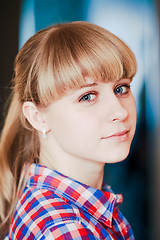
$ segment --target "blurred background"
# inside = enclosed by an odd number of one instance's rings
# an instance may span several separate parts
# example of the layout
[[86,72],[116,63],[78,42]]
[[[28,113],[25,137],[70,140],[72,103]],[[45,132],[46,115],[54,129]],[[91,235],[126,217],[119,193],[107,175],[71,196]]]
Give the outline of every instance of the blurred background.
[[123,40],[133,51],[137,59],[138,67],[138,72],[132,83],[132,89],[136,100],[138,117],[136,134],[132,145],[130,154],[124,162],[116,164],[106,165],[105,172],[104,181],[110,185],[116,193],[122,193],[124,197],[123,205],[119,208],[130,222],[137,240],[156,240],[160,239],[160,175],[160,82],[159,69],[160,65],[159,56],[159,33],[160,11],[160,4],[158,0],[65,0],[13,0],[15,1],[0,0],[0,11],[1,9],[0,19],[1,40],[0,49],[0,130],[4,122],[4,106],[10,92],[10,82],[13,72],[14,59],[18,51],[29,37],[39,30],[53,24],[74,21],[88,21],[99,25],[111,31]]

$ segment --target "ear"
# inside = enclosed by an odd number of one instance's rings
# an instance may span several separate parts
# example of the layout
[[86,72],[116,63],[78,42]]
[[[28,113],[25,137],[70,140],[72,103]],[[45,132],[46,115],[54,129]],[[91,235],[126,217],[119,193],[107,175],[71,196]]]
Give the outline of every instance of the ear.
[[42,132],[44,128],[45,129],[47,130],[47,125],[42,112],[33,104],[35,103],[29,102],[25,102],[23,105],[23,109],[22,107],[23,113],[24,115],[29,122],[33,127],[34,128],[39,131]]

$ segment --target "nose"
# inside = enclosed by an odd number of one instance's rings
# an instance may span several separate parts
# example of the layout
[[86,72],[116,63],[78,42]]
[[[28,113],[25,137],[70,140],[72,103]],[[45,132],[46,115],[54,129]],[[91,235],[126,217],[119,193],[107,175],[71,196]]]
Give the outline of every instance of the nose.
[[109,120],[115,122],[119,121],[123,121],[127,118],[128,114],[128,112],[124,105],[122,103],[120,99],[115,95],[113,95],[109,102],[110,107],[109,110],[108,114]]

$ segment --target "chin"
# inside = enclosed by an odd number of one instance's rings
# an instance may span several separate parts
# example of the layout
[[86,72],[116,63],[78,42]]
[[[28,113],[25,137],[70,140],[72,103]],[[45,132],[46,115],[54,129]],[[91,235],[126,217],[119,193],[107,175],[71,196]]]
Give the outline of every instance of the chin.
[[122,161],[126,159],[129,153],[130,149],[125,149],[125,150],[120,152],[116,151],[115,150],[114,154],[112,154],[109,158],[109,155],[107,160],[106,158],[106,163],[117,163]]
[[120,158],[116,159],[112,159],[112,160],[105,162],[108,163],[116,163],[124,161],[127,157],[127,155],[125,158],[121,158],[120,160]]

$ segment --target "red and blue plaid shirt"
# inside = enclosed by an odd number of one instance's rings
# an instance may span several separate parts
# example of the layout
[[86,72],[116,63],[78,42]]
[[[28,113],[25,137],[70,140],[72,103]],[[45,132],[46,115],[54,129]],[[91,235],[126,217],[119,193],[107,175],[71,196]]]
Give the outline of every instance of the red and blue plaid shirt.
[[133,240],[134,238],[130,225],[119,210],[118,206],[122,201],[122,195],[116,195],[109,191],[102,191],[85,185],[78,182],[55,171],[39,165],[33,164],[30,167],[29,179],[20,199],[17,204],[14,216],[12,220],[8,235],[6,236],[5,240],[10,239],[26,240],[39,239],[72,240],[105,239],[109,240],[112,239],[120,240],[124,239]]

